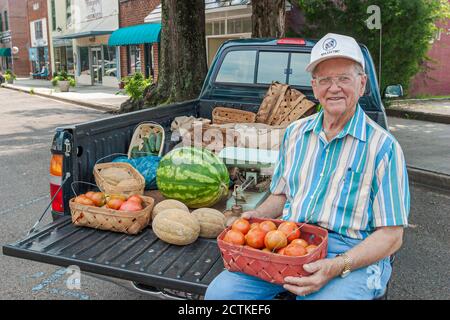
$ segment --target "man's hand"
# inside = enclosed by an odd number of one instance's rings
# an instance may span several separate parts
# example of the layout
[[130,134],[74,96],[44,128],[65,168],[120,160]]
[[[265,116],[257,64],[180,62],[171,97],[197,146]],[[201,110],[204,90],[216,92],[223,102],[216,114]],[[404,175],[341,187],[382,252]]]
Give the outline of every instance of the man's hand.
[[252,211],[247,211],[243,213],[242,213],[241,217],[246,219],[255,218],[263,218],[262,214],[257,210],[250,210]]
[[320,290],[324,286],[332,279],[341,274],[345,264],[341,258],[335,258],[333,259],[322,259],[303,266],[304,270],[312,274],[306,277],[286,277],[284,287],[287,290],[299,296],[304,296]]

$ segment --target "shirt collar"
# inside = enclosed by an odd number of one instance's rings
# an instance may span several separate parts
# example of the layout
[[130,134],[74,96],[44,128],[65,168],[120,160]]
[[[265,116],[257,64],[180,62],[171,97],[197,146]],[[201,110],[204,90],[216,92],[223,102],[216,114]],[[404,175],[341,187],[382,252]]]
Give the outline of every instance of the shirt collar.
[[[347,123],[343,129],[335,138],[342,138],[346,136],[346,135],[350,135],[364,142],[366,141],[366,123],[365,114],[359,104],[357,104],[355,113],[352,117]],[[314,119],[309,123],[307,125],[305,132],[312,130],[315,134],[319,135],[323,128],[323,108]]]

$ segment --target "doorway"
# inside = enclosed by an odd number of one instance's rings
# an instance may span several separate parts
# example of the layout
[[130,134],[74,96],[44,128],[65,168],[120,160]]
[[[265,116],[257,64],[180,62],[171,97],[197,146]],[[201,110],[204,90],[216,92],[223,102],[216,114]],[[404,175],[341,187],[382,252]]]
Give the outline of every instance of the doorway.
[[94,47],[91,47],[91,59],[92,63],[91,65],[92,83],[93,85],[98,84],[102,84],[103,62],[103,54],[102,47],[96,47],[98,46]]

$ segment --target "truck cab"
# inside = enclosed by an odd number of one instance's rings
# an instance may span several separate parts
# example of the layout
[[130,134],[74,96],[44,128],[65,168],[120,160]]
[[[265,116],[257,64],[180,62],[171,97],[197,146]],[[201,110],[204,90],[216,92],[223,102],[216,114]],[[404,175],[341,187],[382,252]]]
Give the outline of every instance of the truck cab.
[[[191,116],[211,119],[212,110],[217,106],[222,106],[257,112],[260,105],[272,81],[286,83],[305,94],[307,98],[317,103],[312,92],[310,75],[305,71],[315,41],[307,39],[243,39],[228,41],[221,46],[209,70],[199,97],[193,100],[161,106],[80,124],[57,128],[51,145],[50,178],[51,211],[54,223],[39,227],[17,242],[3,246],[3,253],[8,256],[66,267],[76,265],[84,272],[124,285],[129,288],[166,298],[179,297],[197,299],[203,296],[209,284],[224,268],[216,240],[199,238],[195,243],[181,247],[168,244],[158,239],[149,226],[136,236],[73,226],[68,201],[77,194],[87,192],[90,187],[77,181],[95,183],[92,172],[96,162],[100,159],[116,153],[126,153],[136,125],[144,121],[155,121],[165,128],[164,154],[172,149],[170,126],[176,116]],[[382,103],[372,59],[367,47],[360,45],[366,62],[365,68],[368,79],[365,94],[359,102],[365,113],[381,126],[387,128],[386,114]]]

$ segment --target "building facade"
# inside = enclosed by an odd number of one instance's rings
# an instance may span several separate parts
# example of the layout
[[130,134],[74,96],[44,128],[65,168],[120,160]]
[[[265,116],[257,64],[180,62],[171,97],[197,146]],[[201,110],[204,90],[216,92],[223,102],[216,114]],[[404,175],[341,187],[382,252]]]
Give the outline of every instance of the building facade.
[[[146,43],[120,46],[120,54],[121,76],[124,77],[136,72],[140,72],[147,77],[151,77],[156,83],[158,75],[158,47],[159,43]],[[119,24],[120,28],[123,28],[140,25],[145,23],[145,19],[149,13],[153,11],[160,3],[160,0],[119,0]]]
[[31,73],[36,74],[43,73],[41,74],[46,74],[47,77],[51,75],[52,68],[50,62],[50,45],[49,38],[48,15],[47,0],[27,0],[27,9],[29,29],[30,41],[29,56]]
[[118,87],[120,76],[120,61],[118,48],[109,46],[108,42],[110,34],[119,27],[119,2],[108,0],[49,0],[49,17],[52,36],[53,62],[56,71],[64,70],[75,76],[78,84],[83,85],[100,85],[114,87]]
[[64,71],[71,75],[75,76],[75,68],[73,44],[73,39],[58,39],[70,33],[68,27],[69,26],[71,5],[70,1],[52,0],[47,0],[47,11],[49,29],[50,37],[49,35],[51,68],[55,73]]
[[428,72],[421,72],[416,75],[411,82],[409,90],[409,96],[415,97],[418,96],[430,96],[450,95],[450,64],[448,60],[450,56],[450,19],[445,22],[437,25],[438,31],[430,49],[428,55],[432,61],[426,62],[428,70]]
[[27,0],[0,0],[0,70],[5,71],[6,69],[10,69],[19,77],[28,77],[30,74],[29,51],[28,50],[30,46],[29,39],[29,28],[27,14]]

